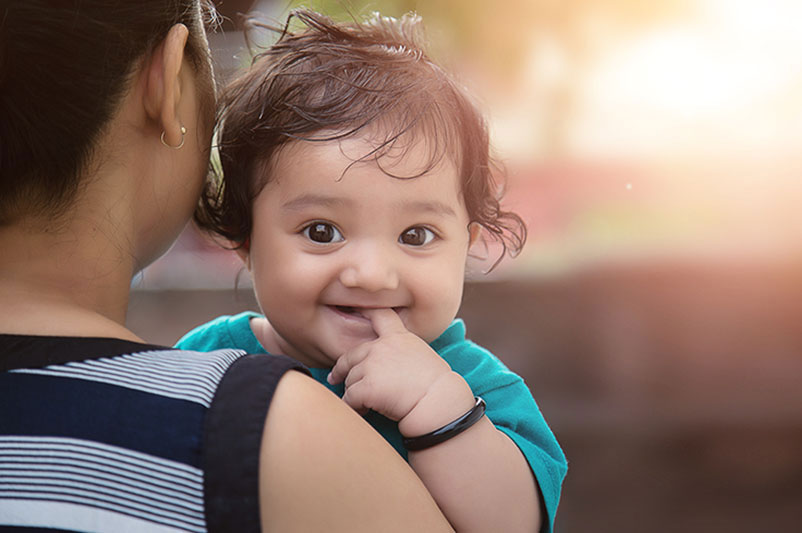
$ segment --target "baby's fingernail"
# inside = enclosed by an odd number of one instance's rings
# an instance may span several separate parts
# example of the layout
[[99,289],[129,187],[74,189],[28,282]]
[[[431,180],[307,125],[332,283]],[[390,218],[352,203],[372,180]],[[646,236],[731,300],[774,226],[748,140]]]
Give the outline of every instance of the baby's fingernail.
[[334,384],[333,381],[332,373],[330,372],[327,376],[326,380],[327,380],[328,383],[333,385]]

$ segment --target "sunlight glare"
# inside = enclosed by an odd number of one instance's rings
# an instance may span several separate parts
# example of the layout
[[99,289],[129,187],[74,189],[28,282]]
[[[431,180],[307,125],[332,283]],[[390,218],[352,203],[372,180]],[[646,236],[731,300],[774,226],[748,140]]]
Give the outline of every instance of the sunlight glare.
[[714,149],[740,149],[747,147],[762,151],[798,149],[799,122],[802,115],[802,35],[797,26],[802,16],[802,3],[786,0],[753,1],[707,0],[694,18],[681,24],[654,30],[620,47],[597,64],[586,88],[585,112],[589,120],[579,131],[579,145],[606,152],[633,149],[651,153],[666,151],[694,151],[716,139]]

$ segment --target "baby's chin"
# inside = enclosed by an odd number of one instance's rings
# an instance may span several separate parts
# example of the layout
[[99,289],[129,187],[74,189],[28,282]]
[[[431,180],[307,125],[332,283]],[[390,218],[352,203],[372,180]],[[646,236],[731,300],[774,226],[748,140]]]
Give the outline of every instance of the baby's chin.
[[425,328],[416,328],[407,326],[408,330],[410,331],[427,343],[430,344],[444,333],[452,323],[453,319],[449,319],[448,321],[442,324],[433,324],[429,327]]

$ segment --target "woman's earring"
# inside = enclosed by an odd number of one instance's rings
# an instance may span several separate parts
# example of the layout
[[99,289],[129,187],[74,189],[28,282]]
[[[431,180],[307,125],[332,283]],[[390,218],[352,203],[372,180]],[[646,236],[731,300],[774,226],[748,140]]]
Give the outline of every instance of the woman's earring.
[[163,145],[176,150],[182,148],[184,144],[185,136],[186,132],[187,132],[186,128],[182,125],[180,130],[182,135],[180,144],[176,146],[172,146],[166,143],[165,138],[165,130],[161,134],[160,139]]

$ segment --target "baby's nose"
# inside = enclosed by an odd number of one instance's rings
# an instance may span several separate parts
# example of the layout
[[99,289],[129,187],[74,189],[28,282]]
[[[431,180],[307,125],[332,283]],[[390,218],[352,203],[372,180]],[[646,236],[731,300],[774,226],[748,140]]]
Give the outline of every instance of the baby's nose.
[[350,288],[360,288],[372,292],[384,290],[393,290],[399,287],[399,273],[392,255],[378,247],[356,255],[341,271],[340,280],[343,285]]

